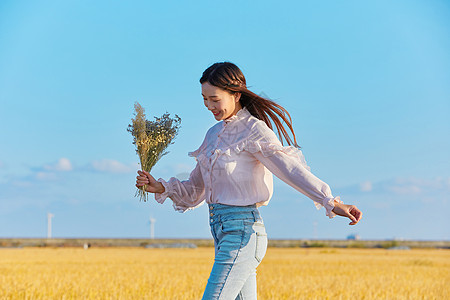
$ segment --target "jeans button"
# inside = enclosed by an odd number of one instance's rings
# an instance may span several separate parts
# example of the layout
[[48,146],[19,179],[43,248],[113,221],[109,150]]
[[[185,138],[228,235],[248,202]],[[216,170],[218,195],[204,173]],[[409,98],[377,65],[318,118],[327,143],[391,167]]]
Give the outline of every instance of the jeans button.
[[213,214],[212,212],[210,215],[211,217],[215,215]]

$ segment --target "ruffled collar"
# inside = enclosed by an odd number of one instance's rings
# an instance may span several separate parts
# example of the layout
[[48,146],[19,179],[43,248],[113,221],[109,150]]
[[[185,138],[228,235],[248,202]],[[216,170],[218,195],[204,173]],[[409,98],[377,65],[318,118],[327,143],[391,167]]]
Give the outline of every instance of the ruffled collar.
[[250,114],[246,107],[244,107],[240,109],[236,114],[225,120],[224,119],[224,124],[228,125],[230,123],[235,121],[240,120],[244,118],[249,116]]

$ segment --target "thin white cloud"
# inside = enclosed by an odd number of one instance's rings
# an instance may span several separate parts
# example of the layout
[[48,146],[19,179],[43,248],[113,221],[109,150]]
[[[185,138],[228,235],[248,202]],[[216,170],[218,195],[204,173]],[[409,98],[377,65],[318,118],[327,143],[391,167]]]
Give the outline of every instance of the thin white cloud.
[[427,194],[431,192],[442,191],[450,191],[449,178],[435,177],[437,178],[430,179],[416,178],[413,177],[409,178],[399,178],[390,181],[384,182],[381,186],[383,190],[390,192],[400,195],[410,195]]
[[420,194],[422,192],[422,188],[420,186],[408,184],[409,185],[397,185],[387,186],[387,189],[393,193],[400,195],[416,194]]
[[127,173],[132,171],[133,169],[132,167],[124,164],[116,160],[104,159],[103,160],[99,160],[91,162],[91,168],[96,171],[100,172],[115,173]]
[[58,171],[56,172],[63,171],[72,171],[73,169],[72,165],[69,159],[65,158],[60,158],[57,163],[46,165],[44,165],[43,169],[47,171]]
[[39,180],[46,181],[50,181],[55,180],[57,179],[57,175],[53,172],[38,172],[35,174],[35,178]]
[[57,162],[46,164],[41,167],[31,168],[32,174],[29,176],[24,177],[25,180],[29,180],[34,181],[32,180],[47,181],[52,181],[56,180],[61,177],[59,173],[64,172],[69,172],[74,170],[74,169],[70,160],[66,158],[60,158]]
[[190,174],[190,173],[194,168],[195,166],[190,165],[192,164],[179,163],[174,165],[173,164],[174,173],[186,173]]
[[372,183],[370,181],[367,181],[360,183],[360,191],[364,192],[368,192],[372,191]]
[[423,200],[427,197],[428,201],[433,201],[431,199],[442,201],[446,199],[450,199],[447,195],[450,194],[450,177],[437,177],[428,179],[413,177],[408,178],[400,178],[390,179],[383,181],[376,182],[368,181],[364,181],[354,185],[340,188],[341,193],[387,196],[413,196],[418,197]]

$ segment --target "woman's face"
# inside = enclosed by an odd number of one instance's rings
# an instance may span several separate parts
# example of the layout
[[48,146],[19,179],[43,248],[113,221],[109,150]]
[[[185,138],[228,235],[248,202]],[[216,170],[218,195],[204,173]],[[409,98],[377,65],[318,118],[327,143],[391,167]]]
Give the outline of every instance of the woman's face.
[[202,83],[202,94],[204,101],[204,105],[212,112],[214,116],[217,121],[225,120],[234,115],[242,108],[239,102],[240,97],[240,93],[231,94],[231,93],[225,90],[212,85],[208,82]]

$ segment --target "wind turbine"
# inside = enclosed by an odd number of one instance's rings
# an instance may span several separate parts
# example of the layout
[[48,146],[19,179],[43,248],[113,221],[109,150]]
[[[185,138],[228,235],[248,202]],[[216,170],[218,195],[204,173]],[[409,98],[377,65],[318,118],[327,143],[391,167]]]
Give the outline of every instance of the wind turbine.
[[157,220],[152,217],[150,217],[150,239],[154,239],[154,225],[156,221]]
[[47,238],[50,239],[52,238],[52,219],[54,216],[55,215],[51,213],[47,213],[47,226],[48,224],[47,229]]

